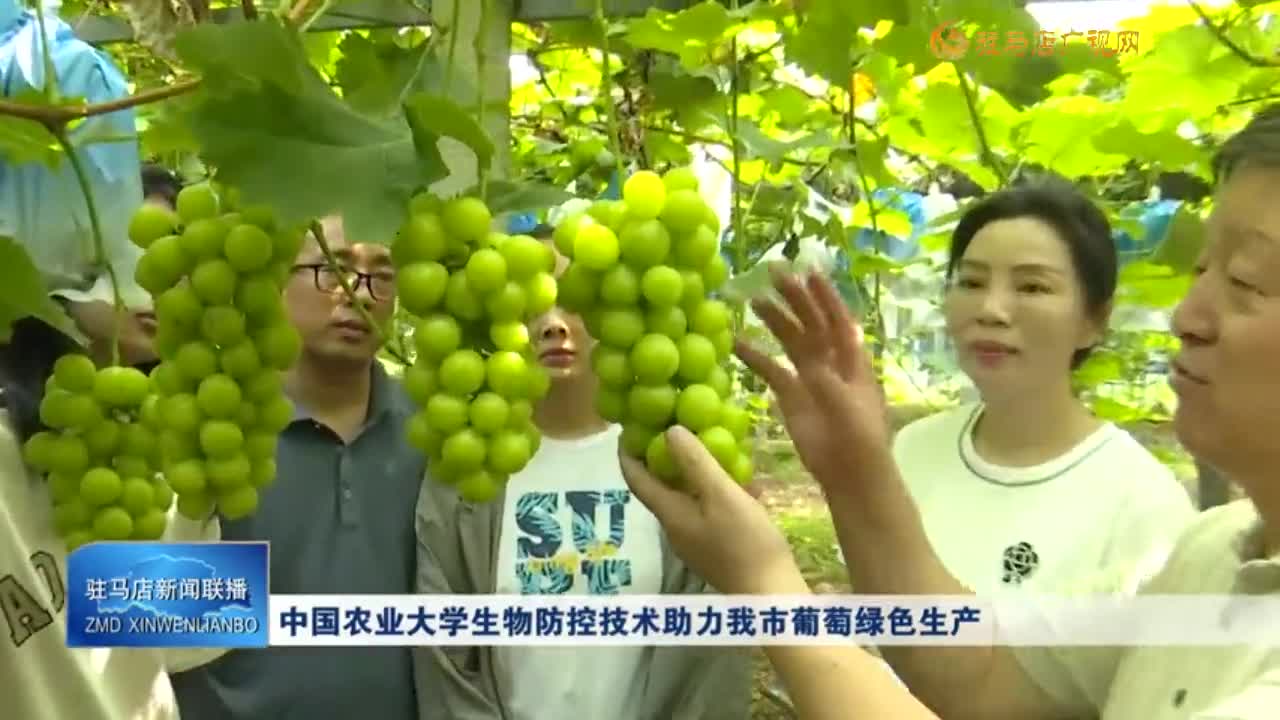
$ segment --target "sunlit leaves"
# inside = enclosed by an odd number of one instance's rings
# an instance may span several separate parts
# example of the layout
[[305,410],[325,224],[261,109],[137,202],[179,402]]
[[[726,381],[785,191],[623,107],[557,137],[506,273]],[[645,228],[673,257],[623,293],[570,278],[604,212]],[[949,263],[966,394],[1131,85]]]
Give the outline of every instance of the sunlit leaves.
[[1227,51],[1209,31],[1202,27],[1186,26],[1162,35],[1157,39],[1151,52],[1129,62],[1124,112],[1134,119],[1168,111],[1181,111],[1190,115],[1211,112],[1218,106],[1233,99],[1237,95],[1241,74],[1250,69],[1244,61]]
[[1127,118],[1121,118],[1116,124],[1102,129],[1093,136],[1093,145],[1101,152],[1118,155],[1127,155],[1134,160],[1161,166],[1166,169],[1179,169],[1200,162],[1207,161],[1207,153],[1188,140],[1182,137],[1173,128],[1144,133],[1138,130]]
[[1116,117],[1115,108],[1099,99],[1087,96],[1052,98],[1033,109],[1024,128],[1022,158],[1026,161],[1038,163],[1071,177],[1077,177],[1104,173],[1119,168],[1127,159],[1124,155],[1105,153],[1080,140],[1089,136],[1098,128],[1108,126]]
[[1120,271],[1120,284],[1117,291],[1117,300],[1124,303],[1154,309],[1170,309],[1186,295],[1192,280],[1191,275],[1175,270],[1171,267],[1150,262],[1135,262],[1127,265]]
[[711,48],[730,32],[736,23],[725,6],[712,0],[706,0],[676,14],[651,7],[644,17],[630,22],[624,38],[634,48],[659,50],[678,56],[683,64],[690,67],[696,67],[707,62]]

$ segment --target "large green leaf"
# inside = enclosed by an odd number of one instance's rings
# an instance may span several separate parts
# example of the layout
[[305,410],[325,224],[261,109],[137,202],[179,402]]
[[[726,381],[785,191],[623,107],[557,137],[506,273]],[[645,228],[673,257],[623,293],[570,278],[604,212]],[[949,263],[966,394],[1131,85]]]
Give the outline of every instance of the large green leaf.
[[[41,163],[51,168],[56,168],[61,159],[62,151],[56,139],[42,123],[36,121],[9,115],[0,115],[0,158],[17,165],[33,162]],[[29,89],[10,96],[0,95],[7,102],[36,107],[43,107],[48,105],[41,91]]]
[[0,115],[0,157],[13,164],[18,165],[34,162],[41,163],[51,168],[56,168],[61,158],[61,149],[53,135],[41,123],[12,116]]
[[1115,119],[1115,107],[1097,98],[1079,96],[1051,99],[1034,108],[1024,129],[1024,160],[1041,164],[1069,177],[1076,177],[1107,172],[1119,168],[1127,159],[1124,155],[1104,153],[1090,145],[1081,143],[1080,138],[1089,136],[1099,128],[1109,126]]
[[[746,118],[738,117],[736,138],[751,156],[765,161],[776,167],[792,154],[798,151],[820,148],[830,148],[837,141],[825,130],[812,133],[802,137],[790,140],[779,140],[761,129],[757,124]],[[729,116],[722,112],[708,112],[703,115],[725,131],[731,133],[734,126]]]
[[908,19],[905,0],[860,0],[854,3],[843,0],[808,0],[800,28],[785,39],[786,56],[806,71],[842,88],[847,87],[851,77],[853,54],[859,27],[873,25],[880,19],[893,19],[904,22]]
[[488,171],[496,148],[477,118],[457,103],[446,97],[419,93],[412,96],[405,101],[405,113],[416,141],[420,143],[432,142],[439,137],[450,137],[464,144],[475,153],[481,171]]
[[705,64],[708,48],[723,37],[736,23],[725,6],[713,0],[708,0],[676,13],[650,8],[643,17],[630,22],[624,39],[633,47],[663,51],[678,56],[683,64],[689,67],[696,67]]
[[487,183],[486,203],[493,214],[512,212],[530,212],[544,210],[564,203],[574,197],[571,193],[552,186],[535,183],[519,183],[507,181],[494,180]]
[[12,238],[0,236],[0,287],[5,288],[0,294],[0,342],[8,342],[13,323],[25,317],[34,317],[83,343],[83,336],[61,306],[50,297],[48,290],[39,272],[22,246]]
[[1205,159],[1205,152],[1193,143],[1179,135],[1174,128],[1142,133],[1129,120],[1122,118],[1115,124],[1096,133],[1093,138],[1093,144],[1101,152],[1119,155],[1123,154],[1142,162],[1157,164],[1164,168],[1179,169]]
[[220,179],[239,188],[247,198],[271,205],[285,222],[300,222],[334,213],[343,215],[348,236],[355,242],[390,242],[403,220],[411,194],[446,176],[447,170],[432,142],[419,149],[407,124],[364,116],[337,97],[311,66],[296,35],[274,20],[218,26],[201,24],[177,37],[177,49],[184,62],[206,79],[188,122],[205,158],[216,168]]
[[1245,62],[1223,47],[1214,35],[1202,26],[1184,26],[1158,37],[1150,51],[1133,60],[1129,72],[1123,111],[1141,127],[1140,118],[1181,108],[1210,112],[1218,106],[1234,99],[1249,67]]

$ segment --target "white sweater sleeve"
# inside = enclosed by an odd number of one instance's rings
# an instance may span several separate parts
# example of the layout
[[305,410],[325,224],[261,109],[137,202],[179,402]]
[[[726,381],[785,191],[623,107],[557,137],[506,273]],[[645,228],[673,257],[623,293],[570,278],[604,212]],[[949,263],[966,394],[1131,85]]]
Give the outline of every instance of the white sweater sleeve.
[[6,718],[74,718],[78,720],[178,720],[178,711],[164,667],[164,652],[146,648],[67,648],[67,598],[83,589],[66,585],[66,549],[52,522],[52,505],[46,482],[29,474],[22,461],[19,443],[8,422],[7,414],[0,409],[0,679],[4,692],[4,708],[0,713]]
[[[176,504],[170,511],[169,523],[164,540],[168,542],[180,543],[193,542],[218,542],[221,538],[221,528],[219,519],[216,514],[202,522],[190,520],[176,511]],[[221,648],[172,648],[164,651],[164,662],[166,671],[170,673],[178,673],[193,669],[213,661],[225,654],[228,650]]]

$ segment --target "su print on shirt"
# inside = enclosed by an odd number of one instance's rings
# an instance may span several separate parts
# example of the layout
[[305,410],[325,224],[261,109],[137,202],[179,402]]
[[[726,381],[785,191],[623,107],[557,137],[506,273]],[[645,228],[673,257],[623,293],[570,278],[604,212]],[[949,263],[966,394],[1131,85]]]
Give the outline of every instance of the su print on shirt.
[[11,573],[0,576],[0,606],[9,630],[8,635],[14,647],[19,648],[33,636],[53,623],[55,615],[64,609],[66,598],[66,590],[55,557],[47,552],[39,549],[28,558],[34,572],[43,582],[50,601],[48,609]]
[[[588,595],[613,595],[632,583],[631,559],[617,556],[626,539],[626,508],[632,497],[628,490],[612,489],[599,491],[531,492],[521,495],[516,503],[515,522],[522,534],[517,540],[515,569],[523,595],[553,595],[571,592],[579,575],[586,580]],[[562,496],[571,511],[570,534],[571,548],[565,548],[565,529],[560,520],[560,501]],[[608,512],[607,536],[601,540],[595,519],[601,505]]]

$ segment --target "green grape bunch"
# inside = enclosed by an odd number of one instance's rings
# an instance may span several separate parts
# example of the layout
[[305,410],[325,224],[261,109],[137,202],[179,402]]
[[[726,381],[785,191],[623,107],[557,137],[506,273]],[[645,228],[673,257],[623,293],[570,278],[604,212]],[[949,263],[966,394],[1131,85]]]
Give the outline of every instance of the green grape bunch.
[[158,540],[164,535],[175,494],[160,473],[159,436],[161,425],[157,402],[145,373],[133,368],[114,366],[99,368],[86,354],[67,354],[57,359],[38,412],[45,429],[33,435],[23,447],[25,462],[45,476],[53,503],[52,515],[55,529],[70,551],[91,541]]
[[414,343],[417,357],[404,373],[404,387],[419,409],[407,424],[407,441],[427,455],[429,474],[437,481],[455,486],[462,498],[476,503],[494,500],[510,476],[524,468],[539,447],[540,436],[533,422],[533,405],[549,391],[549,377],[534,358],[526,323],[556,305],[555,253],[546,245],[527,235],[510,236],[491,231],[492,216],[486,205],[477,198],[461,197],[444,202],[424,192],[411,201],[407,220],[392,245],[400,305],[415,318]]
[[300,354],[301,339],[287,319],[281,294],[305,239],[305,228],[281,228],[269,207],[240,205],[234,191],[207,183],[186,187],[177,195],[176,212],[152,204],[140,207],[129,227],[131,240],[144,250],[135,273],[138,283],[153,296],[157,321],[156,348],[160,361],[149,377],[158,423],[156,464],[177,497],[177,511],[197,521],[216,511],[229,520],[245,517],[257,510],[260,491],[274,481],[276,440],[293,417],[293,406],[282,390],[281,371],[290,368]]
[[607,420],[622,424],[623,451],[644,461],[651,472],[672,486],[680,486],[679,473],[669,453],[663,431],[678,423],[697,435],[725,471],[745,485],[754,473],[748,444],[749,414],[731,400],[732,383],[727,367],[734,340],[732,313],[725,303],[709,296],[728,280],[729,268],[718,251],[719,219],[700,195],[698,180],[690,168],[680,166],[662,176],[650,171],[637,171],[624,182],[621,201],[596,201],[588,211],[567,217],[554,231],[555,246],[571,260],[559,282],[560,305],[582,316],[591,335],[598,340],[590,361],[600,383],[596,409]]

